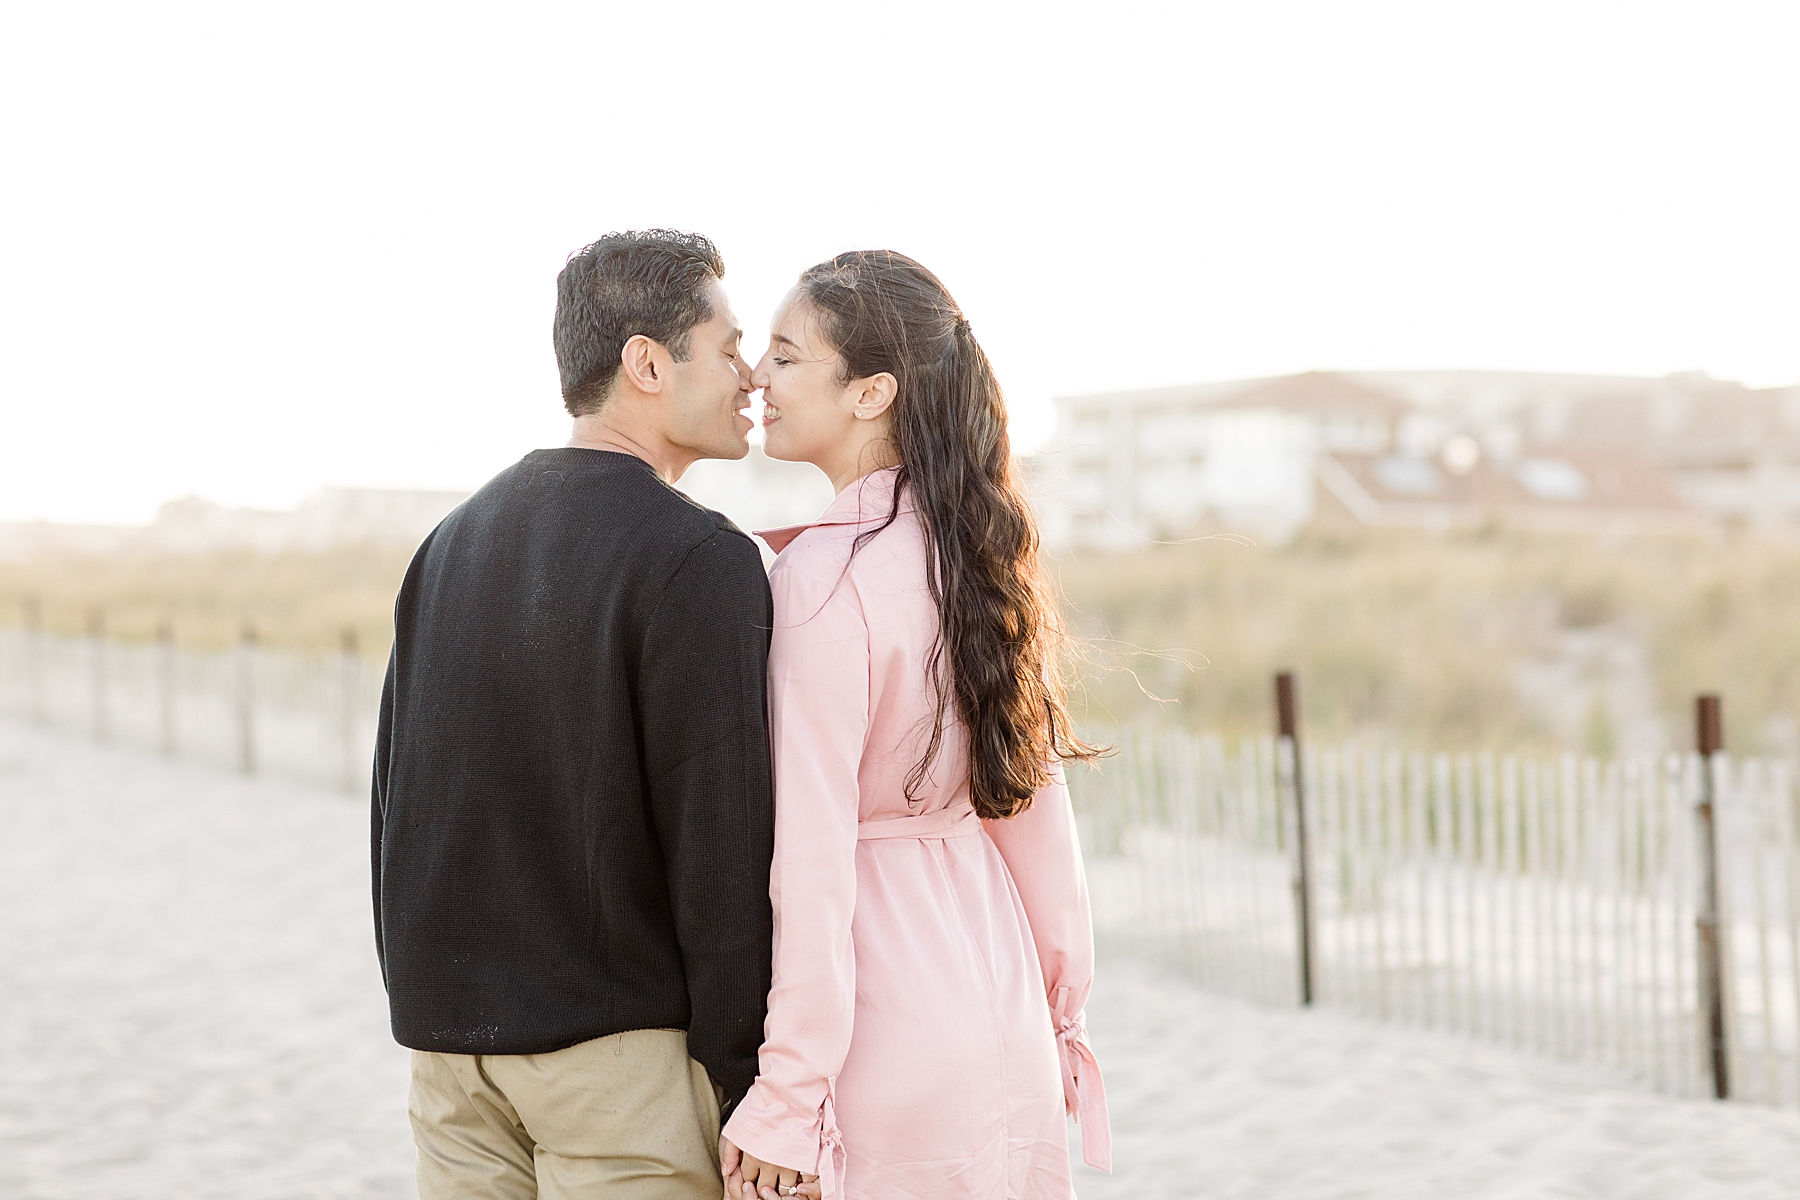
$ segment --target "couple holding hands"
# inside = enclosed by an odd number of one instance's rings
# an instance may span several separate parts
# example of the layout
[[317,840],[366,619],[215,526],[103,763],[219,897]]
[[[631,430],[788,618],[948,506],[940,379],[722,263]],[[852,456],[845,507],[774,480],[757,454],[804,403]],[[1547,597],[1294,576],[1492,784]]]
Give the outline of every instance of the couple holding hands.
[[[410,1104],[421,1197],[749,1200],[1060,1200],[1072,1196],[1065,1113],[1077,1116],[1087,1163],[1111,1167],[1100,1074],[1082,1028],[1094,957],[1084,873],[1061,763],[1097,753],[1073,734],[1058,674],[1060,624],[1039,564],[1037,528],[1012,462],[1001,387],[966,318],[932,272],[896,252],[848,252],[804,271],[773,317],[768,351],[750,367],[710,241],[654,229],[609,235],[573,256],[559,277],[553,341],[574,436],[508,467],[442,522],[415,554],[398,598],[374,766],[372,851],[376,939],[397,1041],[413,1050]],[[778,555],[768,573],[752,538],[674,488],[693,461],[744,457],[751,392],[763,392],[766,453],[825,471],[837,496],[815,522],[758,534]]]

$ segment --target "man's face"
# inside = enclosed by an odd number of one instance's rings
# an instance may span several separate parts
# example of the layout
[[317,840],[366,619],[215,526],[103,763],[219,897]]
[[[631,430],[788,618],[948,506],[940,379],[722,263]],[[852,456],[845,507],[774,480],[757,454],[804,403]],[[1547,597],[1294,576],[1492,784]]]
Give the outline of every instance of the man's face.
[[700,458],[741,459],[748,453],[748,435],[753,423],[745,412],[750,403],[750,367],[740,356],[741,331],[721,283],[715,280],[710,286],[711,319],[691,329],[688,360],[672,364],[671,385],[666,394],[664,435],[670,442]]

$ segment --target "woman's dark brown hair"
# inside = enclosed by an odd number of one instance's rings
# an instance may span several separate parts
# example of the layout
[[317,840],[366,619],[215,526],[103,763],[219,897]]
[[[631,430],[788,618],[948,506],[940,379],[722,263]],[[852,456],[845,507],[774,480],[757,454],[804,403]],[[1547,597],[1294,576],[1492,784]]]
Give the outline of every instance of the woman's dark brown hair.
[[952,702],[969,735],[971,800],[977,813],[984,818],[1006,818],[1027,810],[1055,759],[1092,759],[1099,751],[1075,738],[1064,699],[1058,660],[1063,632],[1038,556],[1039,532],[1013,465],[1002,389],[987,357],[952,297],[933,273],[906,256],[887,251],[846,252],[801,274],[799,287],[840,359],[840,378],[846,382],[886,372],[899,384],[890,419],[900,467],[893,507],[882,525],[861,535],[859,543],[893,522],[908,491],[924,527],[930,588],[941,618],[933,669],[939,712],[928,748],[907,781],[910,796],[941,749],[946,711]]

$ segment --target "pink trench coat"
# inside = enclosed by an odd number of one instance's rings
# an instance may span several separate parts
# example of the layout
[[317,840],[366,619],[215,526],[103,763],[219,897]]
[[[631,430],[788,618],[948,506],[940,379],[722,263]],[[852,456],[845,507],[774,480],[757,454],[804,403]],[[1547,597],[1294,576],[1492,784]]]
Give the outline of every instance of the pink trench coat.
[[779,553],[771,572],[775,620],[768,675],[776,783],[773,979],[759,1077],[724,1129],[735,1144],[764,1160],[820,1175],[825,1200],[1062,1200],[1072,1196],[1064,1112],[1077,1114],[1087,1163],[1110,1170],[1109,1134],[1101,1078],[1081,1022],[1093,975],[1092,924],[1073,814],[1059,769],[1025,814],[1007,821],[981,821],[970,807],[966,739],[959,722],[950,727],[932,771],[908,803],[904,782],[926,743],[935,708],[926,668],[939,620],[926,584],[923,527],[910,505],[851,557],[853,539],[886,519],[897,474],[879,470],[845,490],[816,523],[761,534]]

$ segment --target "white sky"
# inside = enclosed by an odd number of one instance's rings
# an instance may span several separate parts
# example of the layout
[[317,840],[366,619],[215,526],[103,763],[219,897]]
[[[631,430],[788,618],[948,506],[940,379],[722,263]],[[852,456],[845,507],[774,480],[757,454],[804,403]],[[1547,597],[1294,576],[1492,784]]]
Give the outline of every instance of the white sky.
[[708,233],[727,257],[727,288],[759,351],[770,309],[800,269],[842,248],[882,244],[915,255],[945,278],[1002,371],[1022,444],[1044,437],[1052,394],[1324,368],[1457,366],[1653,374],[1696,368],[1766,386],[1800,381],[1800,3],[1529,2],[1050,4],[467,5],[7,4],[0,30],[0,519],[146,520],[162,500],[193,491],[227,503],[287,506],[319,484],[472,487],[527,450],[566,437],[549,340],[554,275],[569,252],[610,229],[667,224]]

